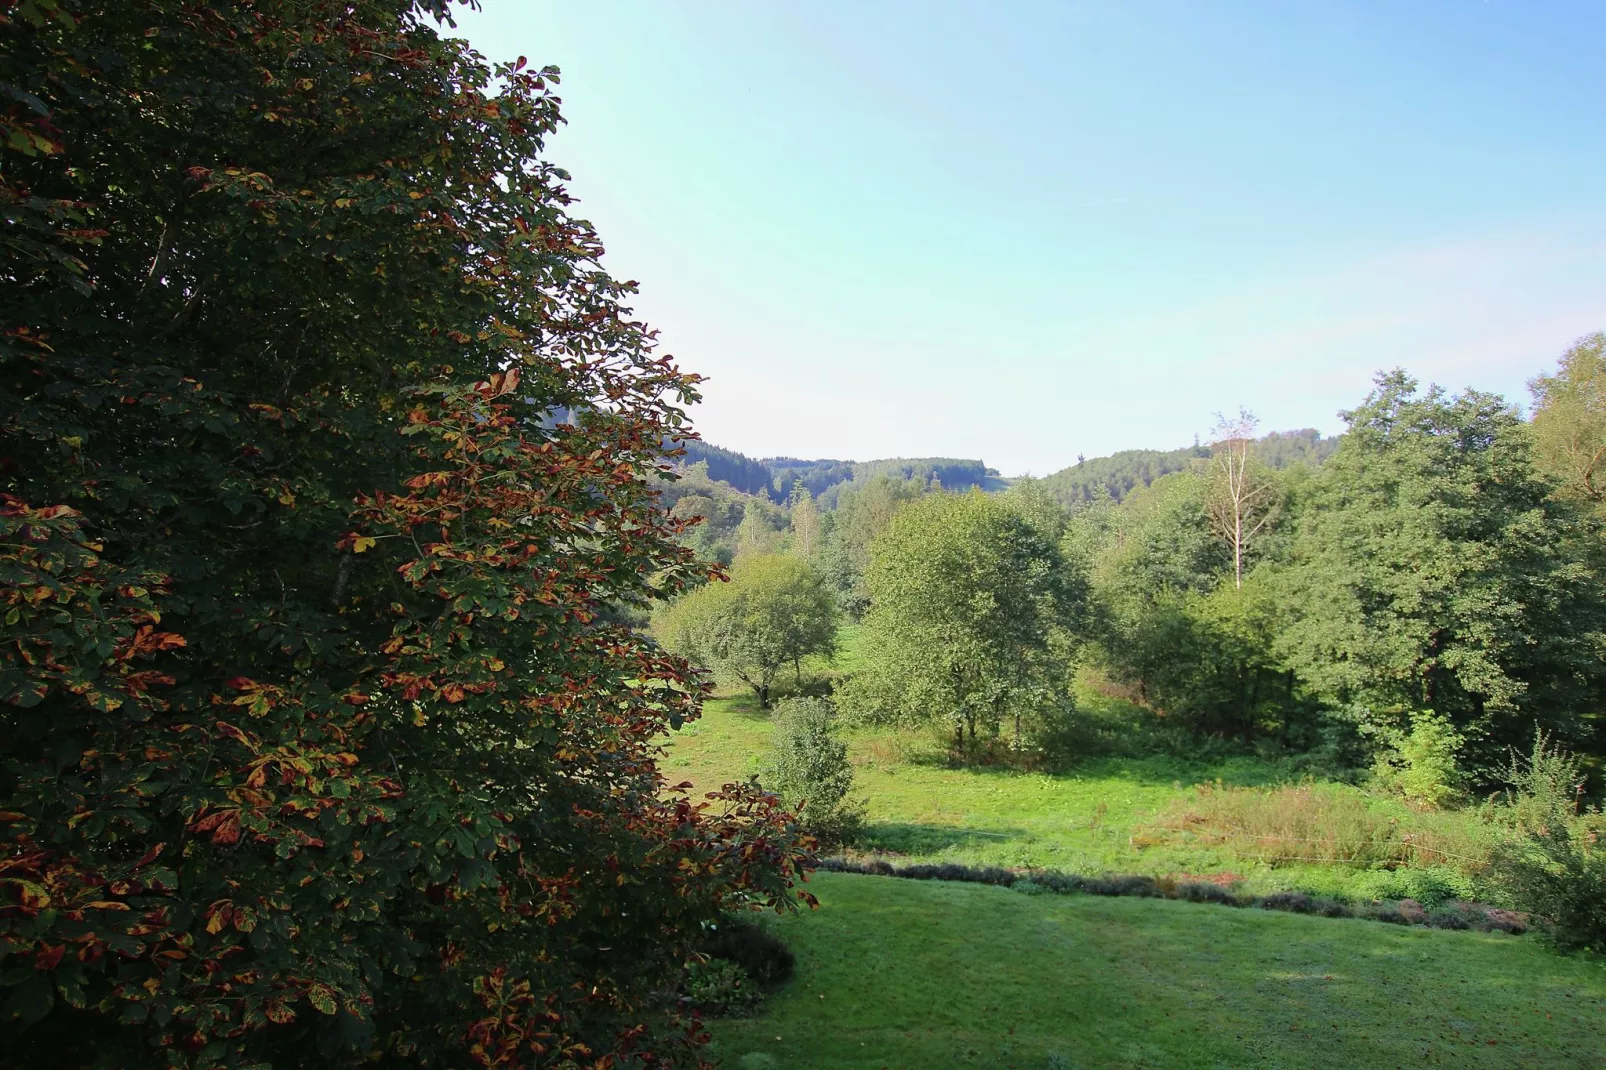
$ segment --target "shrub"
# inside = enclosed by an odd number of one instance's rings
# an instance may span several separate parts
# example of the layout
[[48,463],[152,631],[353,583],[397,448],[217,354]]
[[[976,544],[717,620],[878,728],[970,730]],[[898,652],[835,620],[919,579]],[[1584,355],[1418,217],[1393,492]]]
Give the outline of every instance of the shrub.
[[762,1001],[762,995],[745,970],[735,963],[724,959],[711,959],[706,962],[694,961],[688,964],[683,986],[686,999],[701,1013],[712,1016],[738,1015],[756,1009]]
[[1357,875],[1350,883],[1351,894],[1359,898],[1377,900],[1394,900],[1413,899],[1430,908],[1435,908],[1450,900],[1476,898],[1477,882],[1466,874],[1444,866],[1426,866],[1373,871]]
[[1378,757],[1374,772],[1376,782],[1411,801],[1430,808],[1441,808],[1454,803],[1461,797],[1462,774],[1457,764],[1457,756],[1465,740],[1446,717],[1429,709],[1411,713],[1410,732],[1392,732],[1389,736],[1390,748]]
[[1523,761],[1513,756],[1509,773],[1514,790],[1511,800],[1515,820],[1512,836],[1495,851],[1495,879],[1508,899],[1533,915],[1539,935],[1561,950],[1587,948],[1606,953],[1606,848],[1601,841],[1606,824],[1598,810],[1578,813],[1578,787],[1581,783],[1578,761],[1538,733],[1531,754]]
[[1579,759],[1559,746],[1541,730],[1536,730],[1534,745],[1527,755],[1520,756],[1510,751],[1504,776],[1510,787],[1505,794],[1506,822],[1522,829],[1534,829],[1548,824],[1555,815],[1573,815],[1579,812],[1585,778]]
[[713,958],[731,962],[742,968],[755,983],[766,986],[778,984],[790,977],[795,963],[794,955],[786,945],[763,927],[743,918],[728,918],[710,927],[702,947],[703,952]]
[[834,734],[834,712],[829,701],[821,698],[794,698],[783,701],[777,708],[771,764],[765,779],[769,787],[799,809],[800,819],[805,829],[826,843],[849,844],[860,831],[864,818],[864,804],[847,798],[853,784],[853,769],[847,758],[846,745]]
[[1181,882],[1176,887],[1176,897],[1187,901],[1215,903],[1226,905],[1236,905],[1236,897],[1231,890],[1220,885],[1207,882]]
[[1278,892],[1257,899],[1254,905],[1262,909],[1335,917],[1345,917],[1352,916],[1351,909],[1334,900],[1307,895],[1299,892]]
[[896,871],[896,875],[912,879],[929,880],[940,880],[1010,886],[1018,879],[1014,872],[1000,867],[973,867],[958,863],[919,863],[908,865]]

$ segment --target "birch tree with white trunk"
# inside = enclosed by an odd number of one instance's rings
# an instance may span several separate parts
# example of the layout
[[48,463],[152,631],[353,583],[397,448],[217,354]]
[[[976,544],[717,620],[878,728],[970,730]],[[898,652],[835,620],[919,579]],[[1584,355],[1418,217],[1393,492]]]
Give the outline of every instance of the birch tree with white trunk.
[[1254,434],[1258,426],[1257,417],[1241,407],[1234,418],[1217,414],[1217,423],[1213,431],[1210,465],[1211,487],[1207,502],[1207,513],[1212,528],[1227,544],[1232,553],[1235,587],[1241,589],[1244,567],[1251,545],[1272,523],[1278,511],[1277,487],[1265,467],[1253,455]]

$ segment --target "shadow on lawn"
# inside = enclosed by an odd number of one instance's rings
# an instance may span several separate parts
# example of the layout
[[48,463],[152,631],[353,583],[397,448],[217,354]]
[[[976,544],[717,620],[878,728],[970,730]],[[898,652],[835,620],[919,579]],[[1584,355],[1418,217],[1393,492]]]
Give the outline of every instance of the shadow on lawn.
[[917,824],[901,822],[873,822],[866,825],[856,844],[859,849],[899,854],[922,855],[956,847],[963,847],[978,843],[998,843],[1018,839],[1027,834],[1021,829],[1008,829],[1000,831],[968,829],[949,826]]
[[755,697],[750,694],[738,694],[734,695],[716,695],[707,700],[707,705],[716,706],[724,712],[732,714],[745,720],[760,723],[770,723],[773,719],[773,710],[765,710],[760,707]]

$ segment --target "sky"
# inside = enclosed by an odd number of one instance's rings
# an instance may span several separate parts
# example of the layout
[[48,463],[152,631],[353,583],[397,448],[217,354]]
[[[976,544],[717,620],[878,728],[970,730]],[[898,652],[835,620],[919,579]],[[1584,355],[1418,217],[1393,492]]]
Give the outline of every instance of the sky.
[[1325,3],[993,2],[674,0],[483,0],[483,11],[459,15],[457,32],[489,58],[559,66],[566,124],[547,147],[607,246],[604,267],[642,287],[636,306],[684,368],[708,377],[692,418],[706,441],[756,457],[978,457],[1007,475],[1043,474],[1123,448],[1174,448],[1209,434],[1217,413],[1250,409],[1267,429],[1343,430],[1339,411],[1362,401],[1377,370],[1400,366],[1425,382],[1499,392],[1515,403],[1574,339],[1606,325],[1606,4],[1502,0]]

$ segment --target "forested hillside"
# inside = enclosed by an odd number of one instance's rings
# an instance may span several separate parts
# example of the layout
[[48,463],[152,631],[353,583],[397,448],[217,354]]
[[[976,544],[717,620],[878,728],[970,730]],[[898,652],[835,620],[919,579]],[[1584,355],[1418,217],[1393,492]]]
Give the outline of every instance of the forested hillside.
[[[893,458],[863,462],[783,457],[757,459],[698,440],[672,440],[685,454],[676,461],[678,476],[661,483],[662,504],[680,518],[700,518],[685,540],[705,560],[730,564],[745,546],[748,551],[787,551],[799,540],[821,553],[821,570],[851,613],[863,608],[862,572],[868,561],[868,544],[900,505],[934,492],[977,489],[991,493],[1006,490],[1012,483],[980,460],[945,458]],[[1084,461],[1040,480],[1028,480],[1035,494],[1066,508],[1098,500],[1106,493],[1116,503],[1174,472],[1202,472],[1211,464],[1212,446],[1203,445],[1169,451],[1133,450]],[[1256,465],[1275,470],[1320,462],[1334,452],[1340,439],[1305,430],[1269,433],[1248,444]]]
[[687,470],[700,463],[706,465],[706,478],[725,484],[745,494],[766,496],[774,503],[788,502],[799,483],[825,508],[835,508],[846,483],[863,483],[882,476],[901,481],[917,481],[951,489],[977,488],[989,491],[1002,489],[1008,482],[981,460],[945,458],[894,458],[861,462],[832,459],[811,460],[788,457],[758,459],[699,440],[672,439],[668,445],[685,451],[678,464]]
[[[829,460],[802,463],[812,466],[802,470],[780,466],[776,460],[770,463],[776,471],[778,482],[784,480],[788,490],[794,479],[802,478],[805,486],[820,499],[823,507],[835,509],[848,483],[864,483],[882,477],[904,482],[915,481],[950,490],[965,490],[973,487],[988,491],[1001,489],[1007,484],[995,469],[988,468],[981,460],[942,458],[894,458],[865,462],[841,462]],[[829,478],[845,465],[848,471],[847,479]],[[808,476],[818,471],[821,476],[811,480]]]
[[728,485],[746,494],[755,495],[771,493],[772,472],[764,462],[696,439],[671,440],[670,445],[685,450],[685,455],[678,464],[688,468],[699,463],[705,464],[708,478]]
[[[1118,502],[1135,488],[1146,487],[1166,474],[1198,468],[1208,463],[1213,451],[1210,445],[1197,445],[1167,451],[1151,450],[1126,450],[1104,457],[1081,460],[1075,465],[1051,474],[1042,480],[1044,487],[1056,501],[1068,506],[1093,500],[1105,493]],[[1253,443],[1252,450],[1258,460],[1272,468],[1281,468],[1300,463],[1320,463],[1337,449],[1338,437],[1323,437],[1314,428],[1267,434]]]

